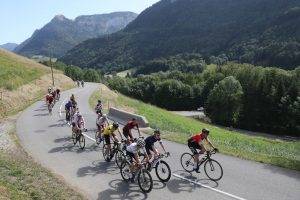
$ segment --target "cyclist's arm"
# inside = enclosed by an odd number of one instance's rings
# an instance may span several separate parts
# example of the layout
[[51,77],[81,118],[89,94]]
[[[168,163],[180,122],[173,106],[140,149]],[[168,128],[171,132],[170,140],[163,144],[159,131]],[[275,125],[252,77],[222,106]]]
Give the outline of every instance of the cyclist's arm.
[[136,124],[137,132],[138,130],[139,137],[141,137],[141,134],[139,129],[138,124]]
[[150,160],[145,148],[146,147],[143,147],[143,151],[146,158],[146,161],[149,162],[149,160]]
[[162,148],[164,151],[165,154],[166,152],[165,148],[162,142],[160,140],[160,144]]
[[123,140],[123,137],[119,129],[118,128],[118,132],[122,140]]
[[216,148],[214,146],[209,139],[207,139],[208,144],[214,149]]
[[159,153],[154,144],[152,145],[152,149],[156,155],[159,155]]

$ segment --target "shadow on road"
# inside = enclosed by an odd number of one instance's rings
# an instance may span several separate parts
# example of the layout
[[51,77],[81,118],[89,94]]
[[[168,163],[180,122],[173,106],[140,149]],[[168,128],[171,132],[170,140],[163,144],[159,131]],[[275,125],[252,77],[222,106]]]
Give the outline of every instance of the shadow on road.
[[77,172],[77,176],[79,177],[90,176],[95,176],[99,174],[108,174],[115,175],[121,172],[114,162],[109,162],[97,160],[92,162],[92,165],[79,168]]
[[117,180],[113,180],[109,182],[109,186],[113,189],[108,189],[103,191],[98,194],[98,200],[117,199],[139,200],[143,200],[147,199],[148,195],[142,192],[138,186],[137,183],[131,183],[122,181],[124,180],[119,179]]
[[32,115],[35,117],[48,116],[49,116],[49,115],[48,111],[47,113],[38,114]]

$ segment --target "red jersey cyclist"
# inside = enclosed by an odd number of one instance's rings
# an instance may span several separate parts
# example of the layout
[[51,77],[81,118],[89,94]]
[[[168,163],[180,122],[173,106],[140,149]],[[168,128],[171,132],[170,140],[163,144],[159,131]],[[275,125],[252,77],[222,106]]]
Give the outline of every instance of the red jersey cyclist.
[[[197,134],[192,136],[188,141],[188,146],[192,152],[194,156],[194,167],[193,167],[196,172],[199,173],[199,164],[198,166],[199,158],[199,154],[202,154],[207,151],[206,150],[203,144],[203,140],[206,140],[211,147],[215,149],[214,150],[218,151],[218,149],[214,147],[210,140],[209,140],[208,136],[210,131],[208,129],[204,128],[203,130],[202,128],[202,132],[198,133]],[[197,149],[201,150],[199,151],[201,152],[197,152]]]
[[133,139],[132,133],[131,130],[135,127],[136,127],[140,138],[141,136],[141,135],[138,125],[136,118],[132,118],[132,120],[128,122],[127,123],[123,128],[123,134],[126,139],[127,139],[127,143],[130,144]]

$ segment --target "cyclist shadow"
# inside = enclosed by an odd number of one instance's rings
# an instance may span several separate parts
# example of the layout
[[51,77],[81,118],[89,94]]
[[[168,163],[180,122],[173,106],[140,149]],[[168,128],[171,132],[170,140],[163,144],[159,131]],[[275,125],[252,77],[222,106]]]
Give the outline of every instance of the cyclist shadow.
[[109,186],[112,188],[103,191],[98,194],[98,199],[117,199],[140,200],[144,200],[148,198],[148,196],[147,194],[142,192],[139,187],[137,183],[134,183],[134,184],[126,182],[120,179],[116,180],[113,180],[109,182]]
[[45,116],[49,116],[49,113],[39,113],[41,114],[36,114],[32,116],[38,117]]
[[170,180],[167,185],[168,189],[174,193],[187,192],[192,192],[199,189],[200,188],[202,188],[201,185],[205,185],[214,188],[218,187],[218,182],[210,180],[211,179],[205,178],[199,178],[194,175],[193,174],[182,170],[180,170],[173,172],[173,173],[178,175],[189,180],[184,180],[177,177],[178,178],[172,179]]
[[[120,170],[119,169],[118,167],[113,168],[109,162],[96,160],[97,161],[93,161],[91,166],[87,166],[79,168],[77,172],[77,176],[79,177],[90,176],[95,176],[101,174],[109,174],[113,175],[118,174]],[[114,162],[113,164],[115,164]]]

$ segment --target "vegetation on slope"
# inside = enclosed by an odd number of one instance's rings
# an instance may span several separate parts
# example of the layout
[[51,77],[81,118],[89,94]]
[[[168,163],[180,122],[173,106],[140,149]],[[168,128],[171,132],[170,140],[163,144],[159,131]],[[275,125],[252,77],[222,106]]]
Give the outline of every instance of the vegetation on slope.
[[222,153],[265,163],[276,165],[293,169],[300,170],[300,142],[298,141],[289,142],[278,139],[269,139],[261,137],[244,135],[236,132],[218,128],[212,125],[203,123],[193,119],[191,119],[177,115],[160,108],[147,104],[141,102],[113,92],[103,85],[90,97],[90,104],[93,108],[99,98],[104,103],[105,113],[108,106],[111,106],[130,111],[146,117],[149,122],[151,128],[155,128],[159,127],[162,131],[162,136],[167,139],[170,140],[185,144],[187,140],[191,135],[196,133],[204,127],[210,128],[212,134],[210,137],[221,151]]

